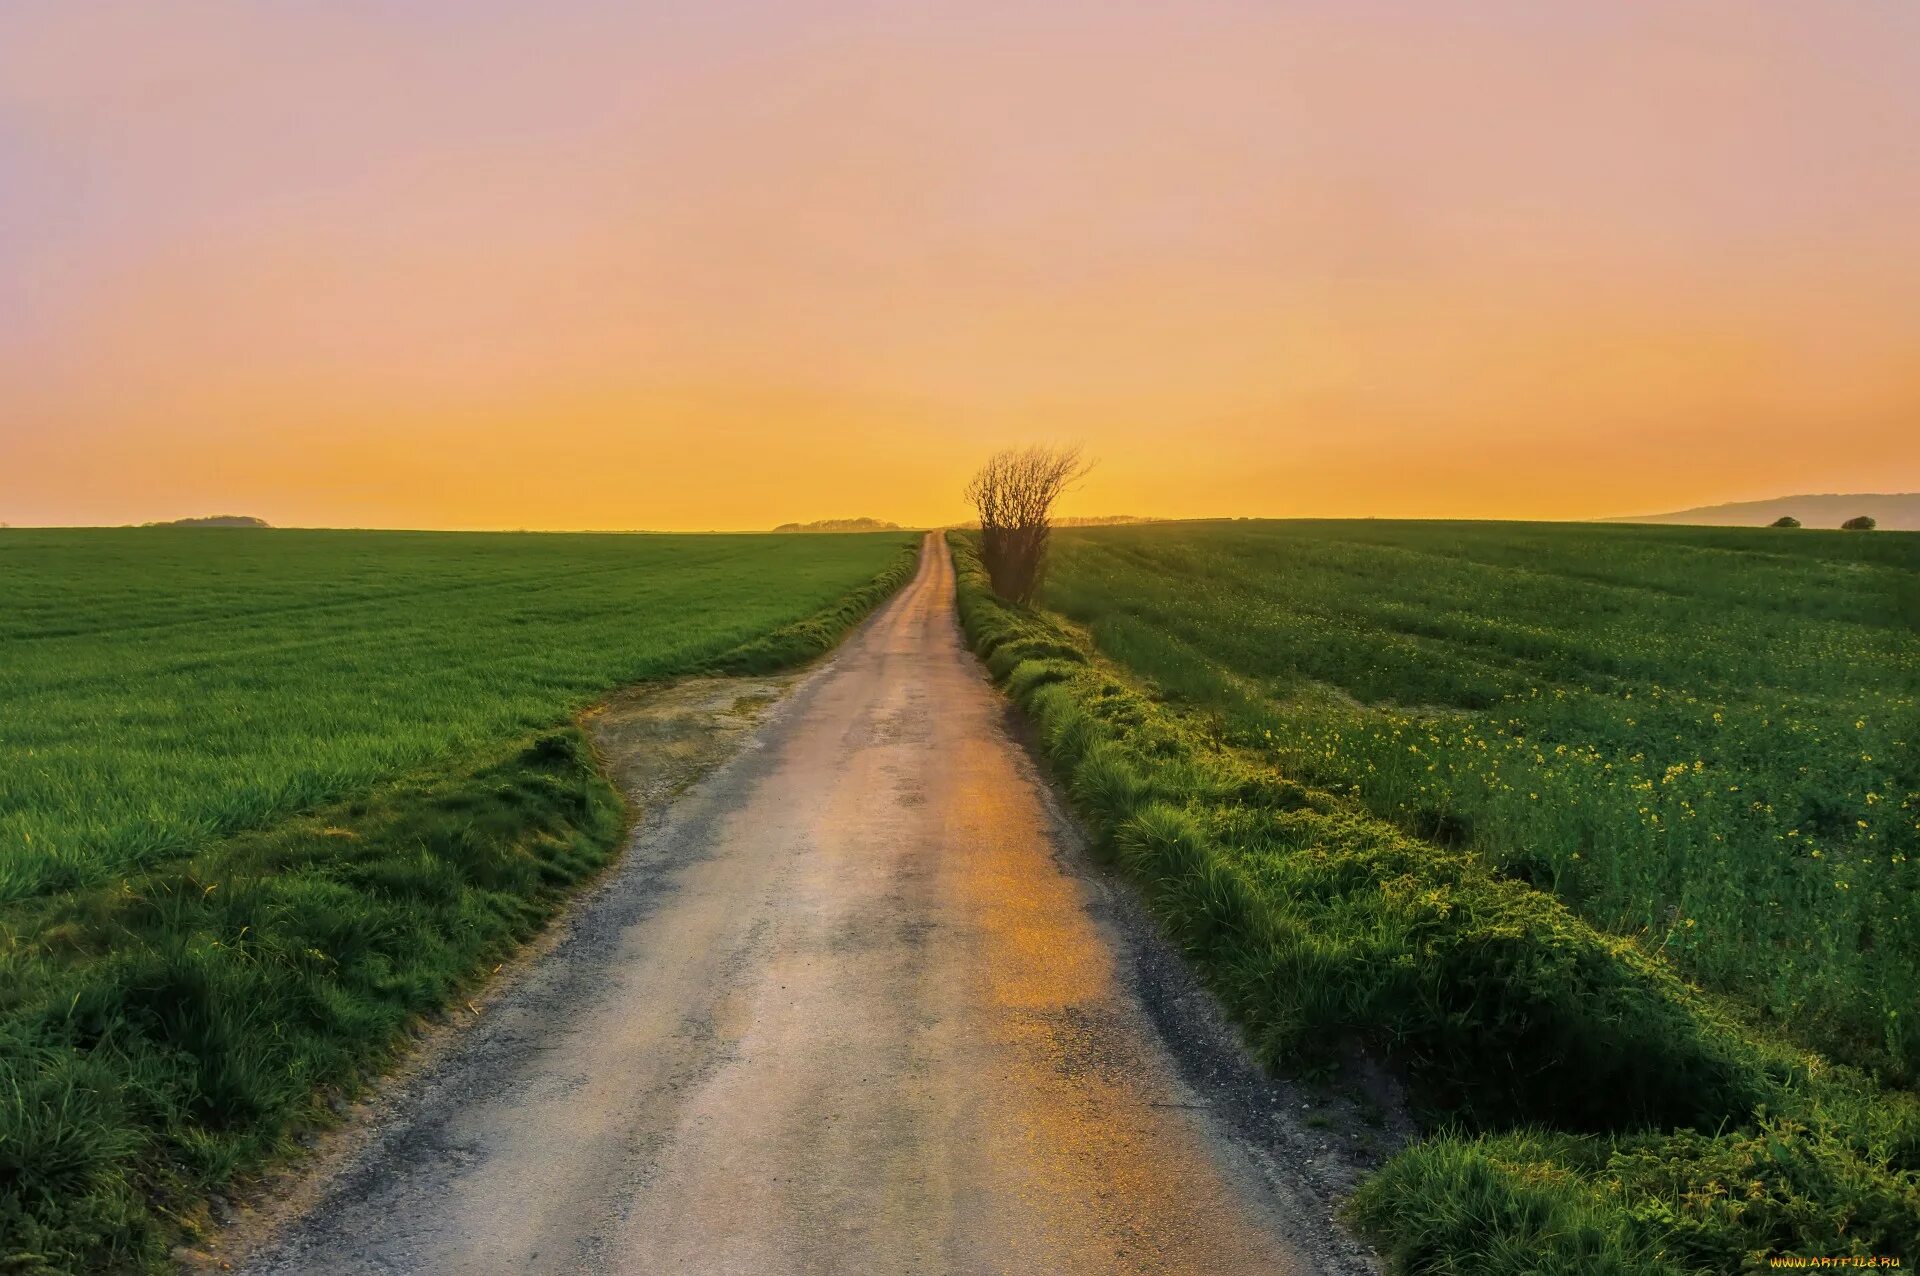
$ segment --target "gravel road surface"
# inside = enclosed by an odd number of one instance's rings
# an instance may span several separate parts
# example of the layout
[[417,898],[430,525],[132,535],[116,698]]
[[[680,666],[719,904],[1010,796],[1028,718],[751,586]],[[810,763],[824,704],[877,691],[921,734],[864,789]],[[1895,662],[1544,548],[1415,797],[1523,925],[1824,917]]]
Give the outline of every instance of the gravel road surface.
[[1260,1078],[1125,893],[1090,862],[956,628],[951,563],[931,536],[915,580],[746,732],[737,753],[641,828],[621,865],[573,910],[556,944],[512,975],[463,1038],[393,1096],[377,1130],[313,1205],[243,1266],[258,1274],[740,1273],[1287,1273],[1372,1271],[1368,1257],[1328,1222],[1329,1200],[1350,1172],[1320,1133],[1299,1127],[1297,1096]]

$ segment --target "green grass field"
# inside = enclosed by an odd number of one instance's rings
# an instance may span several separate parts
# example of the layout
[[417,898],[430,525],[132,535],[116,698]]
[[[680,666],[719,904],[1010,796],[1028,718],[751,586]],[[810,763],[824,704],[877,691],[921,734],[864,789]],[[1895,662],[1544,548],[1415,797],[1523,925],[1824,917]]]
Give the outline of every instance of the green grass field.
[[1763,1266],[1767,1255],[1911,1254],[1920,1226],[1920,1108],[1914,1101],[1916,763],[1914,756],[1918,537],[1665,528],[1354,523],[1183,524],[1061,532],[1042,610],[1027,612],[992,599],[960,538],[962,617],[978,651],[1037,722],[1044,748],[1099,843],[1132,874],[1258,1050],[1283,1068],[1337,1072],[1351,1050],[1383,1055],[1405,1075],[1433,1136],[1391,1161],[1354,1200],[1353,1218],[1407,1272],[1723,1272]]
[[1785,1025],[1805,1044],[1911,1082],[1920,1059],[1920,747],[1920,646],[1914,625],[1920,536],[1627,527],[1258,522],[1064,533],[1047,603],[1091,631],[1098,648],[1185,702],[1213,712],[1233,743],[1266,752],[1289,776],[1358,797],[1418,837],[1478,851],[1505,874],[1552,891],[1606,930],[1631,936]]
[[13,531],[0,538],[0,572],[10,604],[1,612],[0,748],[11,762],[0,775],[0,901],[94,883],[358,788],[404,767],[553,723],[609,687],[686,671],[825,608],[883,570],[911,538],[892,536],[783,537],[457,534],[143,529],[58,532]]
[[0,1272],[25,1273],[159,1267],[172,1240],[195,1233],[203,1194],[281,1152],[304,1124],[325,1120],[325,1090],[351,1089],[392,1055],[406,1030],[532,933],[617,848],[625,816],[570,716],[615,686],[704,669],[766,670],[820,653],[912,572],[914,535],[769,537],[414,534],[157,530],[0,533],[0,759]]

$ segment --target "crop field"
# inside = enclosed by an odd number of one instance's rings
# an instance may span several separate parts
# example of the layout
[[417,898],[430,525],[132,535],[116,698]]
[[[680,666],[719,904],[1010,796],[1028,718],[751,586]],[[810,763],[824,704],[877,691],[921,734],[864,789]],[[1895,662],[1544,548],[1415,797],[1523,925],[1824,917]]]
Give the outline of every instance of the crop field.
[[8,709],[0,724],[0,901],[91,884],[356,789],[412,764],[554,723],[606,688],[688,670],[825,608],[886,569],[910,538],[891,536],[754,537],[437,534],[275,531],[268,534],[148,529],[11,533],[0,538],[0,574],[8,604],[0,610],[0,700]]
[[569,715],[618,685],[710,668],[764,671],[817,654],[911,574],[915,536],[599,536],[144,530],[0,533],[0,1065],[0,1272],[159,1270],[173,1238],[206,1224],[206,1194],[274,1156],[391,1056],[416,1017],[432,1013],[531,934],[618,845],[626,815]]
[[1911,1082],[1920,1066],[1920,733],[1920,646],[1914,626],[1920,536],[1627,527],[1348,524],[1232,523],[1063,533],[1047,603],[1091,631],[1097,647],[1176,696],[1214,712],[1233,743],[1261,750],[1301,781],[1350,793],[1418,837],[1478,851],[1506,874],[1555,893],[1606,930],[1635,937],[1711,987],[1731,993],[1821,1051]]
[[1714,529],[1451,524],[1218,522],[1061,531],[1041,607],[1023,610],[993,598],[966,536],[955,536],[963,624],[989,669],[1035,720],[1042,748],[1096,841],[1130,875],[1259,1053],[1284,1070],[1338,1078],[1356,1050],[1389,1063],[1428,1132],[1361,1184],[1348,1216],[1401,1271],[1698,1274],[1765,1269],[1771,1256],[1907,1258],[1920,1227],[1919,946],[1914,939],[1920,787],[1915,758],[1920,537]]

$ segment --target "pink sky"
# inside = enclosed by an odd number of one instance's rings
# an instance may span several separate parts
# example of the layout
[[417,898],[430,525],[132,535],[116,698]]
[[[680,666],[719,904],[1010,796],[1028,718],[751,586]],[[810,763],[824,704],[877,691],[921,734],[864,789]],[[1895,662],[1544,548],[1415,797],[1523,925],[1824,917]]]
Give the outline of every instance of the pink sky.
[[988,447],[1036,438],[1081,440],[1103,462],[1075,508],[1160,514],[1589,517],[1804,491],[1920,489],[1920,5],[1904,3],[968,3],[109,3],[15,0],[0,9],[0,519],[17,524],[123,522],[233,511],[293,524],[507,527],[745,527],[857,513],[915,523],[956,518],[965,473]]

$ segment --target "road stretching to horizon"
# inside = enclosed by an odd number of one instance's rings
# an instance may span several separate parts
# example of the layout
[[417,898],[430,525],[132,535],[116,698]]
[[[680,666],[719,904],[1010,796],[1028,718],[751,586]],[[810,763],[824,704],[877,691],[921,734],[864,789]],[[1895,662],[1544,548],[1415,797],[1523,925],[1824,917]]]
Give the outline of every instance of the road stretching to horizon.
[[916,578],[754,728],[740,751],[640,830],[619,867],[573,911],[557,944],[516,973],[473,1030],[398,1095],[399,1112],[246,1269],[255,1273],[740,1273],[1348,1273],[1370,1269],[1287,1159],[1222,1114],[1226,1090],[1188,1082],[1200,1066],[1267,1093],[1242,1060],[1194,1059],[1238,1048],[1186,1027],[1196,996],[1155,997],[1144,974],[1138,911],[1093,869],[956,626],[951,562],[937,537],[928,537]]

